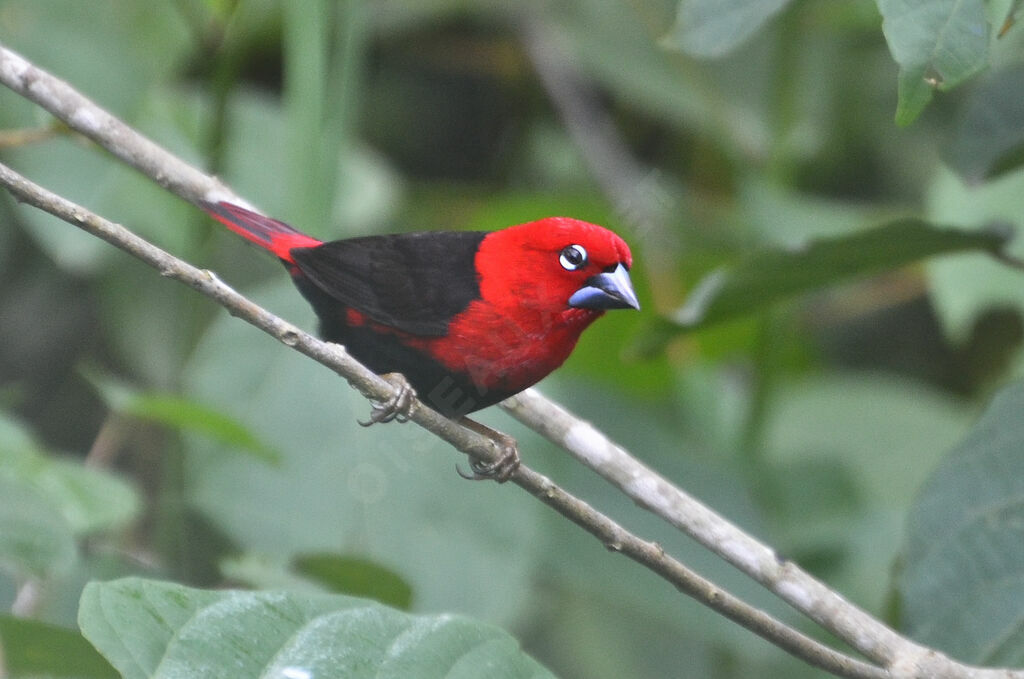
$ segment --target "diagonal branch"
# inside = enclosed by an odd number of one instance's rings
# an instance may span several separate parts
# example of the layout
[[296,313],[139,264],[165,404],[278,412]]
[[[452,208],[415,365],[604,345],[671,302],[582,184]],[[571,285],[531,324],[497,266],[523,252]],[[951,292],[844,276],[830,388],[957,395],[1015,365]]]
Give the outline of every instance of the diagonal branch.
[[571,454],[578,460],[595,471],[641,507],[657,515],[736,567],[821,626],[845,641],[872,660],[891,670],[894,676],[931,677],[1023,677],[1024,673],[962,666],[933,650],[912,642],[835,592],[790,561],[782,558],[773,550],[714,512],[702,503],[649,468],[590,424],[574,416],[532,388],[502,402],[502,408],[521,422]]
[[[266,332],[278,340],[333,370],[370,400],[383,401],[393,396],[394,386],[357,362],[339,345],[320,341],[260,307],[235,291],[209,271],[199,269],[151,244],[129,231],[31,182],[0,163],[0,183],[17,199],[46,211],[114,245],[156,269],[164,276],[186,284],[219,303],[232,314]],[[663,577],[678,589],[802,659],[837,675],[859,679],[881,679],[889,675],[883,670],[845,656],[815,641],[719,588],[665,553],[660,545],[641,539],[530,468],[521,464],[510,480],[599,539],[611,551],[620,552]],[[417,403],[411,410],[410,420],[438,436],[459,450],[485,462],[494,462],[500,454],[494,442]]]
[[[530,390],[507,406],[516,417],[581,457],[590,467],[601,468],[594,460],[614,446],[619,452],[610,466],[634,476],[629,484],[634,498],[685,531],[874,660],[890,669],[884,670],[839,653],[799,633],[715,586],[667,555],[660,545],[641,539],[533,470],[522,466],[511,480],[601,540],[610,550],[620,552],[665,578],[681,591],[808,662],[840,676],[878,678],[891,676],[1022,677],[1022,673],[965,667],[899,636],[788,562],[776,562],[773,551],[742,532],[641,465],[591,427]],[[322,342],[245,299],[210,272],[196,268],[151,245],[129,231],[47,191],[0,164],[0,183],[18,198],[86,230],[217,301],[232,313],[336,372],[369,399],[381,401],[393,396],[393,386],[361,365],[337,345]],[[245,204],[223,184],[184,163],[141,135],[61,81],[0,45],[0,82],[34,102],[166,188],[191,201],[224,199]],[[494,442],[445,418],[425,407],[414,407],[411,420],[464,452],[487,463],[500,454]]]
[[[516,419],[575,456],[642,507],[678,528],[868,657],[898,674],[909,671],[910,676],[981,676],[990,670],[965,667],[910,641],[848,601],[791,562],[780,559],[776,553],[638,461],[635,457],[594,428],[531,389],[500,404]],[[634,158],[615,124],[565,45],[572,42],[538,17],[525,12],[521,26],[521,41],[540,81],[601,190],[639,236],[664,227],[664,192],[650,191],[649,172]],[[995,669],[996,676],[1008,676]]]
[[[336,372],[369,399],[383,401],[393,396],[393,386],[358,363],[338,345],[322,342],[247,300],[208,271],[199,269],[154,246],[138,236],[38,186],[0,164],[0,181],[16,198],[55,215],[135,256],[168,277],[179,281],[214,299],[230,312]],[[715,586],[667,555],[660,545],[642,540],[528,467],[521,466],[511,480],[601,540],[610,550],[620,552],[657,573],[685,593],[808,662],[840,676],[877,679],[888,675],[884,671],[843,655],[803,635]],[[68,86],[0,45],[0,82],[28,97],[129,164],[190,200],[238,199],[225,186],[186,165]],[[414,406],[411,420],[468,454],[489,463],[500,454],[493,441],[460,426],[429,409]]]

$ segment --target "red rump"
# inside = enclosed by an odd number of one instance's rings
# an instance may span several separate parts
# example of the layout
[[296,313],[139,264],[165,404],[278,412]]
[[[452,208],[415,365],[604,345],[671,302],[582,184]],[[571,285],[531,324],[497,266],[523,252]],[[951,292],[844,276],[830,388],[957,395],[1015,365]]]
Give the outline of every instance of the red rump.
[[562,364],[573,349],[581,333],[608,308],[639,308],[627,273],[633,261],[627,244],[605,227],[557,216],[493,232],[432,232],[363,237],[323,243],[285,224],[229,203],[204,204],[203,208],[233,231],[277,256],[290,268],[295,284],[317,312],[323,339],[345,345],[351,354],[377,373],[401,372],[426,404],[453,418],[492,404],[534,384]]

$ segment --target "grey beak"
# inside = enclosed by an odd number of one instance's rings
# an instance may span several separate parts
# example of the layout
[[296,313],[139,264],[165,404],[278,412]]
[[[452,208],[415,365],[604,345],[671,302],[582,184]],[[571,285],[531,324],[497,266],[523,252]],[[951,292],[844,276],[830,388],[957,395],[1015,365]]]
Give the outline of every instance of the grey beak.
[[595,275],[587,279],[585,286],[576,291],[568,300],[569,306],[577,308],[602,310],[611,309],[630,308],[639,310],[640,306],[627,269],[621,262],[613,271]]

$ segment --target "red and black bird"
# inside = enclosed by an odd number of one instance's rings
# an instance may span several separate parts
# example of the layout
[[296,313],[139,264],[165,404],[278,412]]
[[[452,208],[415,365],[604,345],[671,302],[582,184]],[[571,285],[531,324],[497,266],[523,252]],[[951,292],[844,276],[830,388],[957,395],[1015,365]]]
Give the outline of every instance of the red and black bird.
[[401,373],[426,405],[453,419],[490,405],[530,387],[562,364],[572,351],[581,333],[608,309],[640,308],[628,273],[633,260],[624,240],[603,227],[570,218],[554,217],[490,232],[433,232],[372,236],[321,242],[285,224],[233,204],[222,202],[201,206],[230,229],[277,256],[287,268],[296,286],[316,311],[323,339],[344,345],[351,355],[378,374]]

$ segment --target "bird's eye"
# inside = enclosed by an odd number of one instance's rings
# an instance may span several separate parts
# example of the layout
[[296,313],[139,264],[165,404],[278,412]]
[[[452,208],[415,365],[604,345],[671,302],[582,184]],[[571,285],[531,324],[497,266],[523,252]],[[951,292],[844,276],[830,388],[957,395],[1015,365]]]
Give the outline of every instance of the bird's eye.
[[575,244],[571,244],[562,249],[559,257],[559,261],[562,267],[569,271],[574,271],[579,269],[586,265],[588,259],[586,250],[582,246]]

